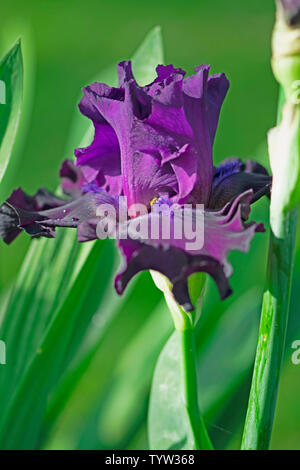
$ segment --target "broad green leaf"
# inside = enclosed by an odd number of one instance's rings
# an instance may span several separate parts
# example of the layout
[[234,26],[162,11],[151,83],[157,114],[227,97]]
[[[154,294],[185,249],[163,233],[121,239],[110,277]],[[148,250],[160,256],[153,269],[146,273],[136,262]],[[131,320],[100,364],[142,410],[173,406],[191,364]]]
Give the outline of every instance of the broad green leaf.
[[189,422],[182,395],[180,361],[179,353],[180,351],[180,339],[176,330],[169,339],[161,353],[157,363],[153,379],[149,410],[149,441],[150,449],[161,450],[194,449],[194,442],[192,436],[192,431],[189,426]]
[[[46,329],[52,320],[56,310],[68,293],[89,252],[93,247],[93,243],[82,245],[78,244],[75,231],[59,231],[56,240],[44,240],[33,241],[4,311],[1,315],[3,319],[0,331],[1,338],[6,342],[8,362],[7,366],[0,375],[0,399],[8,404],[18,384],[22,379],[39,348]],[[103,272],[107,274],[112,271],[113,255],[103,266]],[[101,290],[108,283],[108,278],[103,277],[104,284],[97,290],[101,295]],[[98,263],[104,262],[100,258]],[[80,333],[84,335],[85,329]]]
[[23,73],[22,58],[20,40],[18,40],[12,48],[0,62],[0,183],[3,177],[10,159],[17,131],[21,113],[23,82]]
[[[137,80],[140,85],[145,85],[152,82],[156,75],[155,71],[157,64],[164,64],[162,37],[160,27],[157,26],[151,30],[137,50],[133,55],[131,59],[132,61],[133,72]],[[78,109],[72,123],[70,137],[64,153],[69,156],[73,155],[74,149],[74,143],[78,138],[82,139],[84,135],[86,137],[84,145],[87,145],[92,139],[94,131],[93,126],[89,119],[80,114]],[[118,86],[117,69],[117,63],[114,63],[103,70],[91,79],[88,83],[92,83],[96,81],[106,83],[111,86]],[[82,92],[78,98],[78,103],[82,96]],[[126,59],[120,57],[120,61]]]

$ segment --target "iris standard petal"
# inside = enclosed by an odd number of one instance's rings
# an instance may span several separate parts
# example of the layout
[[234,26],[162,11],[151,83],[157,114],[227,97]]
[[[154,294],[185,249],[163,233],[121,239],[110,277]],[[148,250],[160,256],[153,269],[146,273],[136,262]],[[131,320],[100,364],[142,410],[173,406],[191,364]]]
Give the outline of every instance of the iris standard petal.
[[75,149],[75,155],[77,158],[77,165],[81,167],[86,180],[89,182],[96,180],[99,187],[107,190],[115,194],[119,194],[122,190],[121,179],[121,172],[120,149],[117,135],[112,127],[103,116],[100,109],[100,101],[104,99],[117,103],[124,100],[124,92],[120,89],[108,87],[107,85],[95,83],[83,89],[84,96],[80,102],[79,108],[83,115],[91,119],[93,123],[95,132],[93,141],[88,147]]
[[[228,88],[228,81],[223,74],[209,76],[209,66],[198,67],[195,76],[184,78],[184,72],[171,66],[158,66],[156,79],[149,86],[139,87],[133,76],[130,62],[121,62],[118,67],[120,88],[112,88],[96,83],[84,89],[84,96],[80,104],[80,110],[94,122],[95,130],[95,139],[89,147],[76,150],[77,164],[83,167],[83,171],[90,182],[93,179],[98,181],[100,174],[118,177],[121,173],[123,193],[128,199],[128,204],[139,203],[147,204],[154,197],[166,192],[178,202],[183,203],[192,196],[193,201],[207,203],[211,188],[213,170],[212,159],[212,146],[221,106]],[[106,187],[101,179],[100,187]]]

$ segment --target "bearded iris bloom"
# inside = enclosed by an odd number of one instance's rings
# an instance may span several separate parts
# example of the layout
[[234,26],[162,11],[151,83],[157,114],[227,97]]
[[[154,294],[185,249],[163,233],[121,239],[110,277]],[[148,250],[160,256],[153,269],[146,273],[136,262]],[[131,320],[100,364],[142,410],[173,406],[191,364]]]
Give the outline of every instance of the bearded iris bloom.
[[[250,204],[270,191],[271,179],[266,170],[256,162],[250,161],[243,163],[236,158],[226,160],[217,167],[213,166],[212,149],[221,107],[230,84],[224,74],[209,75],[209,66],[205,65],[196,68],[194,75],[185,77],[185,72],[170,65],[157,67],[157,77],[149,86],[139,86],[133,76],[130,62],[123,62],[118,65],[119,87],[115,88],[97,82],[86,88],[78,109],[93,122],[95,133],[90,147],[75,149],[76,163],[69,160],[63,162],[60,172],[62,189],[69,199],[60,198],[41,188],[32,198],[18,188],[0,207],[0,235],[6,243],[10,243],[24,230],[33,237],[55,237],[55,227],[77,228],[79,242],[96,239],[99,220],[99,207],[109,204],[116,209],[117,217],[120,198],[126,198],[128,208],[138,204],[147,208],[147,214],[136,216],[150,222],[153,217],[152,207],[159,207],[162,201],[168,205],[176,204],[179,210],[186,204],[191,205],[191,219],[197,219],[197,204],[203,204],[204,243],[199,249],[185,250],[185,239],[141,238],[119,238],[118,245],[124,258],[124,265],[114,281],[117,293],[122,294],[130,279],[141,270],[156,270],[169,278],[176,301],[188,311],[193,309],[189,294],[187,281],[189,276],[196,272],[206,272],[215,280],[222,300],[231,293],[228,279],[233,271],[226,255],[232,250],[248,251],[250,242],[255,232],[264,231],[263,225],[247,221],[250,211]],[[118,218],[119,225],[129,223]],[[128,219],[135,216],[129,211]]]

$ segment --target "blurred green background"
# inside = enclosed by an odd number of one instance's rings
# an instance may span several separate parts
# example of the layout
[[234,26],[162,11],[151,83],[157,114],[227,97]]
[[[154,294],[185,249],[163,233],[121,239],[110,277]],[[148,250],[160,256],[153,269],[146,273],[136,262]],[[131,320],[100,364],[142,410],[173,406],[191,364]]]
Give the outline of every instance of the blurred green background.
[[[130,57],[152,27],[159,24],[162,28],[166,61],[191,72],[194,66],[204,62],[212,64],[212,72],[225,72],[230,80],[231,86],[222,111],[214,149],[215,163],[233,154],[243,158],[251,156],[268,166],[266,151],[266,131],[276,123],[277,87],[270,68],[270,40],[274,17],[273,1],[204,0],[179,2],[172,0],[129,1],[73,0],[15,0],[1,4],[0,53],[4,52],[17,36],[22,35],[25,71],[25,96],[21,127],[11,166],[6,175],[0,194],[3,200],[13,188],[21,186],[28,192],[33,192],[42,185],[54,190],[58,184],[58,171],[62,157],[73,157],[66,150],[71,123],[76,112],[81,89],[103,68]],[[49,442],[48,447],[72,447],[72,429],[77,422],[82,448],[98,448],[127,445],[139,448],[146,446],[145,423],[150,384],[147,380],[140,392],[144,401],[136,411],[139,415],[129,444],[123,440],[117,419],[119,410],[99,403],[91,415],[83,413],[80,404],[83,400],[73,397],[62,419],[61,429]],[[245,301],[254,319],[254,331],[257,331],[260,300],[263,287],[268,235],[258,234],[248,255],[233,254],[229,257],[235,267],[232,282],[235,293],[232,299],[220,304],[214,285],[210,282],[204,308],[214,313],[218,333],[222,338],[222,313],[230,309],[232,304],[243,306]],[[291,341],[300,338],[300,321],[298,307],[300,296],[300,257],[297,250],[290,329],[287,347],[287,359],[281,383],[279,401],[272,444],[273,448],[300,448],[300,412],[298,400],[300,381],[300,368],[291,363]],[[143,274],[139,280],[143,291],[132,300],[130,307],[113,326],[102,357],[122,355],[126,346],[124,338],[134,338],[137,330],[142,338],[142,330],[148,314],[160,302],[160,294],[154,288],[148,274]],[[245,375],[243,387],[235,398],[234,407],[229,403],[208,427],[220,444],[237,447],[246,407],[250,368]],[[1,243],[0,288],[5,291],[13,281],[30,241],[23,235],[10,248]],[[105,370],[112,382],[121,380],[121,369],[111,358]],[[267,222],[268,201],[260,201],[253,211],[253,218]],[[228,352],[228,360],[234,361],[240,353],[240,329],[230,332],[237,341]],[[159,352],[159,346],[145,363],[149,376]],[[209,371],[212,380],[222,372],[216,358],[216,369]],[[92,375],[91,382],[85,385],[97,390],[98,376]],[[132,356],[133,368],[137,349],[133,349],[131,355],[127,350],[128,362]],[[107,428],[103,439],[101,425],[111,422],[111,429]],[[147,355],[146,343],[141,340],[141,354]],[[130,397],[133,392],[128,383],[125,392]],[[96,426],[93,422],[100,412],[102,417]],[[99,430],[101,444],[95,437],[95,429]],[[172,330],[167,318],[166,334]],[[255,334],[250,346],[253,357]],[[114,387],[110,393],[123,394]],[[237,413],[236,421],[227,419]],[[121,407],[122,400],[115,400]],[[104,416],[99,410],[105,408]]]

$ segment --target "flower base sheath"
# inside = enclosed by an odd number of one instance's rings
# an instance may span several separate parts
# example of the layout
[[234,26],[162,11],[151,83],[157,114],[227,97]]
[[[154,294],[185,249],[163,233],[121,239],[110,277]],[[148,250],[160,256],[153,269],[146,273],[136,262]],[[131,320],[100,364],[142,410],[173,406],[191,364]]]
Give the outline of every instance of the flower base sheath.
[[[109,205],[115,209],[119,229],[127,225],[134,216],[130,208],[143,205],[147,212],[136,216],[136,222],[150,223],[157,214],[162,201],[168,206],[177,206],[176,217],[170,212],[168,216],[172,225],[185,206],[189,205],[189,216],[192,223],[202,215],[204,236],[202,246],[187,250],[185,235],[180,239],[171,234],[167,239],[161,237],[118,237],[118,244],[124,259],[124,265],[115,280],[116,291],[121,295],[132,276],[142,270],[158,270],[170,279],[176,301],[187,310],[193,309],[190,299],[187,284],[188,276],[196,272],[207,272],[215,281],[222,299],[231,293],[228,279],[232,271],[226,255],[232,250],[246,251],[255,232],[264,230],[262,225],[246,221],[249,215],[251,203],[270,191],[271,178],[262,166],[252,161],[244,163],[235,158],[226,160],[218,167],[213,166],[212,149],[220,111],[229,83],[224,74],[209,75],[209,65],[198,66],[194,75],[186,77],[184,72],[171,66],[157,66],[157,78],[148,86],[139,87],[133,76],[130,62],[123,62],[118,65],[119,87],[115,88],[96,82],[83,89],[83,97],[79,105],[80,112],[92,121],[95,130],[94,139],[89,147],[75,149],[76,163],[69,160],[63,162],[60,172],[62,188],[68,198],[62,199],[41,188],[32,198],[17,188],[0,208],[0,235],[6,243],[11,243],[22,230],[34,237],[55,237],[55,226],[77,228],[79,242],[97,239],[97,225],[101,219],[99,208]],[[119,209],[121,199],[126,201],[129,216],[121,220]],[[198,209],[200,203],[204,209]]]

